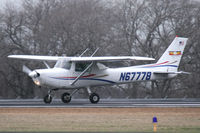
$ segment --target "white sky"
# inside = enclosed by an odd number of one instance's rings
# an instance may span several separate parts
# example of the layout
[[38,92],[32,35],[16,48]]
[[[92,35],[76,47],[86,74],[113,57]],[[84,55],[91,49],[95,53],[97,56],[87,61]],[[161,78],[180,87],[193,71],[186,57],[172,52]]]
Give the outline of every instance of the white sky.
[[17,8],[20,8],[21,5],[23,0],[0,0],[0,9],[4,9],[7,3],[8,4],[10,3],[17,6]]
[[[18,7],[16,8],[20,8],[21,4],[22,4],[23,0],[0,0],[0,9],[4,9],[6,4],[9,3],[13,4],[14,5]],[[199,1],[200,3],[200,0],[192,0],[195,1]]]

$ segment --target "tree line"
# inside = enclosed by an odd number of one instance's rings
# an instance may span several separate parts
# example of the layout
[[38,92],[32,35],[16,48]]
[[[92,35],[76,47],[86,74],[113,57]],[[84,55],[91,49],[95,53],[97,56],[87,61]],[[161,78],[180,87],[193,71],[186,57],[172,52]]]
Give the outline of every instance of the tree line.
[[[180,75],[176,78],[172,79],[157,81],[152,81],[144,83],[134,83],[123,85],[106,86],[94,88],[104,99],[109,97],[116,98],[166,98],[168,97],[181,98],[185,97],[190,98],[198,98],[200,95],[200,14],[200,3],[196,1],[180,0],[119,0],[115,1],[103,0],[40,0],[36,1],[32,0],[24,0],[18,9],[15,4],[9,3],[0,11],[0,78],[0,98],[32,98],[43,97],[47,92],[47,88],[40,88],[34,85],[32,81],[27,75],[22,72],[22,65],[25,64],[32,69],[41,68],[45,68],[45,65],[41,62],[16,60],[8,59],[7,56],[13,54],[44,55],[60,56],[64,55],[69,56],[77,56],[83,52],[87,47],[91,50],[86,54],[91,55],[98,47],[100,49],[96,56],[121,56],[125,55],[132,56],[145,56],[159,59],[161,55],[173,40],[176,35],[189,38],[180,66],[180,70],[190,72],[190,75]],[[142,64],[152,62],[136,61],[130,62],[122,62],[107,64],[110,67],[128,66]],[[84,90],[75,96],[85,97]],[[50,62],[50,64],[53,68],[54,63]]]

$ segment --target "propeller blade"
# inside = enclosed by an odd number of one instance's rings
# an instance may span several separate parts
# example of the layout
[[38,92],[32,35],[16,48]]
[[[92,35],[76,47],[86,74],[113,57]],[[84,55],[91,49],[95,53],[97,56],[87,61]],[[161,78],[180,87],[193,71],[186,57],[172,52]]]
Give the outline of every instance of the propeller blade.
[[32,72],[27,66],[23,65],[23,69],[22,69],[24,73],[27,73],[28,74]]
[[32,78],[36,78],[40,76],[40,75],[41,74],[36,71],[31,71],[27,66],[23,65],[23,72],[27,74],[28,74],[28,76]]

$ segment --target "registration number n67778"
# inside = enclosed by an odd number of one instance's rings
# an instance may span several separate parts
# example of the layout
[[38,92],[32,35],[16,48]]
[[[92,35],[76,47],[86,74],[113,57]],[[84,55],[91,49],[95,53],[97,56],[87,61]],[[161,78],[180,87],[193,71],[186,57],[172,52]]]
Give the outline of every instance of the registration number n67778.
[[151,72],[122,72],[120,76],[119,81],[125,81],[140,80],[150,80],[151,78]]

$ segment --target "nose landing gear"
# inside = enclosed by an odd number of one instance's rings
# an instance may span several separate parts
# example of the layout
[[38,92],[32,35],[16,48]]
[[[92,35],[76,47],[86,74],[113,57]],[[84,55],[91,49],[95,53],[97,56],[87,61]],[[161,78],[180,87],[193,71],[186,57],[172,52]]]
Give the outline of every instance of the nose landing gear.
[[52,97],[51,93],[58,90],[59,89],[52,89],[50,90],[49,90],[47,95],[45,96],[43,100],[45,102],[43,103],[50,104],[52,101]]
[[50,104],[52,101],[52,96],[48,94],[48,95],[45,96],[44,99],[43,99],[46,104]]

